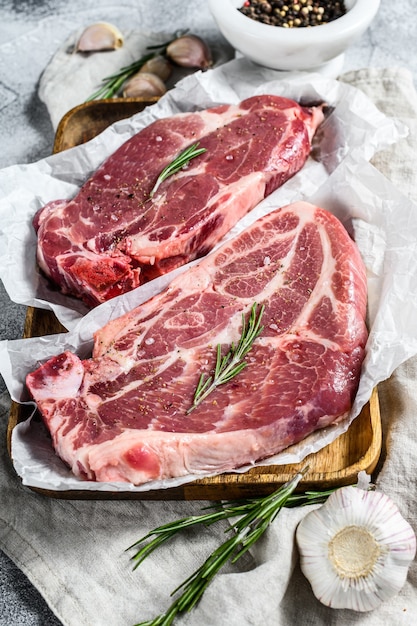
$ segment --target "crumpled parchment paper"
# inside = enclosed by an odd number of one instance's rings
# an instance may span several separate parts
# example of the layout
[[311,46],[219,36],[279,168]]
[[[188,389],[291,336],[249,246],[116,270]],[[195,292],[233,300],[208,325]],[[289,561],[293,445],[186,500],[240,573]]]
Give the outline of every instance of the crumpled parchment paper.
[[[388,377],[398,365],[417,352],[417,334],[413,328],[417,305],[417,228],[416,207],[368,162],[377,151],[406,135],[406,129],[380,113],[362,93],[340,82],[313,75],[294,76],[288,80],[270,80],[274,74],[239,59],[210,72],[186,78],[153,107],[129,120],[118,123],[88,144],[22,169],[30,172],[30,184],[22,193],[29,203],[39,205],[39,196],[31,187],[38,175],[50,184],[42,196],[42,203],[57,196],[53,194],[62,189],[70,196],[85,177],[87,171],[91,171],[128,136],[160,115],[222,101],[235,102],[254,93],[280,93],[302,100],[325,99],[335,109],[324,126],[320,144],[322,161],[309,160],[302,172],[266,199],[229,233],[231,237],[257,218],[280,205],[302,198],[321,205],[336,214],[355,237],[368,269],[370,334],[360,387],[349,420],[315,434],[262,464],[275,464],[296,462],[334,440],[360,412],[376,384]],[[0,343],[0,368],[12,397],[18,401],[28,401],[24,383],[26,374],[37,367],[39,362],[66,349],[72,349],[82,357],[89,357],[94,331],[163,288],[171,278],[171,274],[104,304],[88,313],[71,309],[65,298],[57,304],[46,299],[40,303],[51,307],[72,331],[63,335]],[[138,491],[173,486],[196,478],[192,475],[184,479],[152,483],[139,487],[124,484],[94,483],[77,480],[54,454],[42,426],[28,420],[14,429],[12,448],[15,467],[24,484],[58,490],[65,489]],[[22,195],[18,192],[14,195],[10,184],[4,199],[8,202],[14,197],[15,218],[20,211],[22,224],[29,222],[31,211],[26,207],[22,208]],[[20,289],[32,290],[30,304],[38,303],[36,292],[41,281],[38,275],[34,291],[30,280],[21,280]],[[16,242],[16,234],[10,222],[6,237],[10,252]],[[11,174],[23,184],[21,167],[16,166]],[[34,268],[22,277],[37,275]]]

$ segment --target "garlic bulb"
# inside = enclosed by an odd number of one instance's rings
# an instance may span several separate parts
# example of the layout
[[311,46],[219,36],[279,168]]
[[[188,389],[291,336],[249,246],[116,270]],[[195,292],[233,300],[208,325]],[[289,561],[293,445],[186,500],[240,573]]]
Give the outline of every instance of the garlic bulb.
[[145,62],[139,71],[149,73],[156,75],[163,81],[167,80],[171,74],[172,70],[172,66],[168,59],[162,55],[158,55],[152,58],[151,58]]
[[162,96],[166,91],[166,87],[163,81],[157,76],[151,73],[139,71],[127,81],[122,92],[124,97],[147,97]]
[[124,41],[123,35],[118,28],[107,22],[98,22],[87,27],[82,33],[76,46],[76,52],[86,52],[112,50],[119,48],[123,45]]
[[176,39],[167,46],[166,53],[167,56],[178,65],[184,67],[193,68],[206,69],[212,65],[212,59],[210,49],[202,39],[195,35],[185,35]]
[[296,532],[296,540],[299,548],[301,569],[311,585],[315,596],[324,604],[333,608],[346,608],[358,611],[370,611],[400,591],[406,580],[408,568],[416,553],[416,537],[411,526],[401,515],[396,505],[385,495],[376,491],[365,491],[356,487],[343,487],[334,492],[323,506],[307,515],[300,523]]

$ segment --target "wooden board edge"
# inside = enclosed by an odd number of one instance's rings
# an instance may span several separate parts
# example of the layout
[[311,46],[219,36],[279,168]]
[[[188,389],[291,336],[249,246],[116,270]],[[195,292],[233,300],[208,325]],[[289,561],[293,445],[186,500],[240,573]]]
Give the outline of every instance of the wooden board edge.
[[[146,107],[156,103],[160,97],[149,97],[143,98],[129,98],[121,97],[104,100],[93,100],[82,103],[70,109],[61,119],[56,130],[53,147],[54,154],[84,142],[81,140],[75,143],[68,144],[66,137],[70,131],[72,126],[77,125],[77,118],[87,114],[94,116],[101,110],[106,110],[109,115],[114,110],[113,118],[109,118],[108,124],[103,124],[102,130],[109,125],[115,122],[128,117],[143,110]],[[121,116],[118,112],[119,108],[125,108],[126,114]],[[93,138],[97,133],[88,136],[87,139]]]

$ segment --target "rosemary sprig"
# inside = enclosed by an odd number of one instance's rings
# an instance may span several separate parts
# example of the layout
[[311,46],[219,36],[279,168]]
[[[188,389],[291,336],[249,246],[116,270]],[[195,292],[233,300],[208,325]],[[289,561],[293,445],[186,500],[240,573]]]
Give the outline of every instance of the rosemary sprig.
[[262,332],[264,327],[260,325],[265,306],[261,305],[259,313],[257,313],[257,303],[254,303],[247,323],[242,313],[242,327],[241,336],[237,345],[231,344],[229,351],[223,357],[221,353],[221,345],[217,345],[217,353],[214,374],[207,377],[202,373],[200,377],[194,394],[193,403],[186,413],[189,414],[211,393],[219,386],[229,381],[242,371],[248,365],[243,359],[252,347],[254,341]]
[[[155,550],[178,533],[194,526],[203,525],[207,527],[221,520],[234,518],[245,514],[257,507],[263,498],[256,499],[244,499],[237,502],[231,501],[223,503],[223,505],[217,505],[206,507],[208,512],[203,514],[181,518],[175,521],[158,527],[154,529],[130,546],[127,550],[137,548],[136,554],[131,559],[135,561],[134,570]],[[302,506],[321,503],[325,501],[334,490],[333,488],[326,491],[307,491],[303,493],[291,494],[286,501],[284,506],[290,507]]]
[[162,182],[188,165],[190,161],[206,151],[206,148],[199,148],[199,142],[198,142],[188,147],[178,155],[162,170],[157,179],[155,184],[150,193],[150,197],[152,197],[159,187]]
[[228,530],[236,532],[217,548],[197,570],[170,594],[173,595],[182,590],[181,594],[171,605],[166,612],[149,621],[143,622],[135,626],[169,626],[178,614],[192,609],[200,599],[208,585],[219,571],[228,561],[234,563],[260,538],[283,507],[320,503],[325,501],[334,489],[321,492],[308,491],[297,494],[293,493],[299,482],[309,468],[305,467],[288,482],[268,496],[239,502],[224,503],[223,507],[197,516],[187,517],[154,529],[127,549],[136,548],[136,553],[132,558],[135,562],[134,570],[153,551],[180,531],[199,524],[210,525],[222,519],[240,517]]
[[127,549],[138,548],[136,553],[132,558],[135,562],[134,570],[156,549],[179,532],[196,525],[200,525],[209,526],[220,520],[230,518],[244,514],[250,509],[252,505],[250,501],[245,501],[240,503],[230,503],[229,506],[217,507],[207,507],[209,512],[201,515],[186,517],[155,528],[132,545]]
[[161,54],[165,54],[167,47],[176,39],[185,34],[188,30],[176,32],[169,41],[159,45],[149,46],[146,49],[151,51],[129,65],[122,67],[119,71],[107,76],[102,79],[103,86],[87,98],[86,102],[97,99],[108,99],[113,97],[118,93],[125,81],[139,71],[144,64],[149,60]]

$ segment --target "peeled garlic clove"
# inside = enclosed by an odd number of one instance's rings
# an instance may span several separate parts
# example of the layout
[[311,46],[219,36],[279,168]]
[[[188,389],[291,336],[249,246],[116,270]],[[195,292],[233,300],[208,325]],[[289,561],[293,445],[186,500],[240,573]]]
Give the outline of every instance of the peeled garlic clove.
[[153,74],[159,77],[163,81],[167,80],[171,74],[172,70],[172,66],[168,59],[161,55],[157,55],[144,63],[140,70],[141,73],[145,72]]
[[416,536],[411,526],[401,515],[396,505],[385,495],[376,491],[365,491],[356,487],[343,487],[333,493],[322,507],[306,515],[297,528],[296,539],[299,548],[301,569],[311,585],[314,594],[324,605],[334,608],[345,608],[363,612],[372,610],[399,592],[406,580],[408,568],[416,553]]
[[207,44],[200,38],[194,35],[185,35],[176,39],[167,46],[166,53],[169,58],[177,64],[183,67],[206,69],[212,65],[212,59],[210,50]]
[[124,87],[123,94],[124,97],[147,97],[162,96],[166,91],[166,87],[163,81],[157,76],[151,73],[139,71],[127,81]]
[[99,22],[89,26],[84,30],[79,39],[76,48],[76,52],[104,51],[107,50],[113,50],[121,47],[124,42],[123,36],[119,29],[107,22]]

